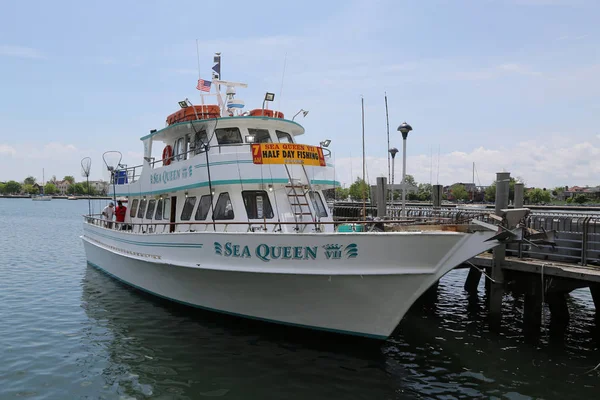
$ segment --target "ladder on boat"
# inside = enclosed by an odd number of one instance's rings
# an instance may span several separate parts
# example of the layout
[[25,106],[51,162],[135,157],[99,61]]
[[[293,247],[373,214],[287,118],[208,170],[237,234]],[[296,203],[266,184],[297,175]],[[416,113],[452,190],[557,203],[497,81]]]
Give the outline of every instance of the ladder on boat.
[[284,165],[290,182],[285,186],[287,199],[292,211],[296,225],[295,230],[303,233],[307,225],[311,223],[315,225],[315,230],[319,231],[317,219],[311,208],[309,198],[309,193],[312,189],[306,170],[302,164],[302,167],[307,183],[306,185],[297,182],[291,176],[288,165]]

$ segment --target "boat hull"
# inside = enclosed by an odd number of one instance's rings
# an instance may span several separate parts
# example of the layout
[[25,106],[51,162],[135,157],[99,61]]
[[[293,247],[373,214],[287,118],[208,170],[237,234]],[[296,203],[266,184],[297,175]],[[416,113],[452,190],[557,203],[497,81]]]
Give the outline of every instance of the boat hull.
[[[330,235],[201,233],[140,235],[120,232],[86,224],[82,238],[89,263],[128,284],[155,295],[181,303],[209,310],[260,320],[378,339],[388,338],[415,300],[451,268],[494,245],[484,242],[491,234],[394,235],[382,234],[336,234]],[[270,259],[260,258],[259,247],[271,242],[283,249],[290,247],[287,259]],[[328,258],[323,248],[334,241],[343,249],[353,243],[358,251],[337,253]],[[414,257],[416,243],[431,247],[427,256]],[[315,248],[315,258],[302,252],[305,247]],[[226,244],[232,241],[243,244],[237,249]],[[243,253],[246,257],[232,257]]]

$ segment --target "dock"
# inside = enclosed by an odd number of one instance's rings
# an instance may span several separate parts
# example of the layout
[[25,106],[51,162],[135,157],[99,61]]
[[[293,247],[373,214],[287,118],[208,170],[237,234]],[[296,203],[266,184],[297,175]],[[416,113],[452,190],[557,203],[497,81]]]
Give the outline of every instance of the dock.
[[[550,325],[566,329],[570,318],[567,299],[572,290],[588,288],[596,309],[596,322],[600,327],[600,208],[564,207],[556,209],[549,206],[525,207],[531,211],[519,224],[519,229],[530,232],[539,232],[550,237],[551,241],[534,243],[526,240],[518,240],[497,246],[494,250],[479,255],[456,268],[468,268],[469,272],[463,288],[471,296],[479,296],[480,279],[485,278],[485,297],[488,310],[491,329],[500,329],[502,320],[502,308],[506,293],[524,299],[523,324],[525,336],[538,337],[544,323],[543,308],[547,305],[550,312]],[[496,186],[496,200],[494,205],[481,207],[449,207],[436,200],[434,187],[434,204],[410,203],[405,210],[406,218],[419,219],[431,219],[455,223],[463,223],[474,219],[486,222],[497,221],[503,210],[511,208],[523,208],[523,185],[516,183],[514,199],[509,199],[510,172],[497,173]],[[375,217],[379,214],[394,219],[401,215],[398,207],[388,204],[384,178],[378,178],[375,200],[379,197],[382,201],[368,206],[366,214]],[[333,206],[334,215],[339,222],[352,221],[361,217],[362,205],[345,204]],[[437,288],[437,283],[422,296],[420,303],[435,301]],[[513,201],[509,208],[509,200]]]

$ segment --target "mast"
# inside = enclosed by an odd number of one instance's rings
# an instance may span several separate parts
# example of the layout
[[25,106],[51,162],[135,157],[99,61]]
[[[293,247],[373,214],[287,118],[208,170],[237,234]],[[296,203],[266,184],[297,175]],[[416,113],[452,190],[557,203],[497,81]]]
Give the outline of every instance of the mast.
[[362,151],[363,185],[363,220],[366,220],[366,186],[365,173],[366,168],[365,161],[365,146],[364,123],[364,98],[361,97],[361,104],[362,126]]
[[[390,147],[389,134],[389,122],[388,109],[387,94],[388,93],[384,92],[385,98],[386,119],[387,133],[387,149],[391,148]],[[391,178],[390,165],[390,155],[389,151],[386,151],[387,155],[388,178],[388,182],[389,184]]]
[[472,165],[472,182],[473,184],[472,189],[471,200],[475,201],[474,200],[475,188],[475,162],[473,162]]

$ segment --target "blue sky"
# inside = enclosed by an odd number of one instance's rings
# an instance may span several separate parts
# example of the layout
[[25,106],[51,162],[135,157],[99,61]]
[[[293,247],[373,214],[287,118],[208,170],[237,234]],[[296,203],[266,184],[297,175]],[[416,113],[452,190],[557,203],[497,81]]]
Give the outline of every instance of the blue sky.
[[[596,119],[600,112],[600,55],[598,51],[600,3],[595,0],[541,0],[305,1],[203,2],[199,1],[154,2],[106,1],[99,3],[67,1],[3,2],[0,20],[0,180],[23,180],[27,175],[61,177],[68,174],[80,179],[80,158],[93,157],[92,178],[102,178],[102,151],[121,150],[128,165],[140,164],[142,146],[139,138],[152,129],[163,127],[166,116],[179,108],[176,102],[186,97],[198,102],[196,43],[199,39],[201,76],[209,79],[213,52],[222,51],[222,79],[246,82],[250,87],[238,93],[249,108],[259,107],[265,91],[276,92],[275,106],[291,118],[301,107],[311,112],[301,122],[308,133],[298,141],[313,145],[326,138],[332,139],[338,179],[347,184],[361,173],[361,95],[365,103],[367,169],[369,181],[388,173],[384,93],[388,95],[391,145],[402,149],[397,127],[404,119],[414,127],[408,139],[408,172],[421,182],[448,183],[471,181],[473,161],[476,165],[476,183],[489,184],[502,169],[522,177],[529,186],[600,185],[600,130]],[[401,174],[401,158],[397,159],[396,176]]]

